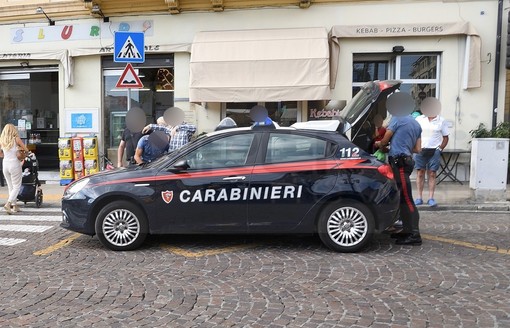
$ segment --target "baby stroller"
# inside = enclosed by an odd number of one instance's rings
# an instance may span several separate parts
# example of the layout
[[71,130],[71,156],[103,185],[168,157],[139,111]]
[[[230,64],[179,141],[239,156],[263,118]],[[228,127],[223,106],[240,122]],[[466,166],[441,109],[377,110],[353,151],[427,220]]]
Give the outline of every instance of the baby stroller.
[[17,197],[18,201],[22,201],[26,203],[34,200],[38,209],[41,205],[43,200],[43,193],[41,188],[41,184],[38,178],[38,173],[39,167],[37,159],[34,153],[29,153],[25,158],[22,167],[22,183],[20,191]]

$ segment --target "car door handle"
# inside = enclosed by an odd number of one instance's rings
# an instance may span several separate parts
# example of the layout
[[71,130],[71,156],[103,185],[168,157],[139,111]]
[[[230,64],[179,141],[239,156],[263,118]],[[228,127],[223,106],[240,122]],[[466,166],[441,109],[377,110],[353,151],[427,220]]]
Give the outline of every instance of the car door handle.
[[236,176],[232,177],[226,177],[222,179],[225,181],[241,180],[245,180],[247,178],[244,176]]

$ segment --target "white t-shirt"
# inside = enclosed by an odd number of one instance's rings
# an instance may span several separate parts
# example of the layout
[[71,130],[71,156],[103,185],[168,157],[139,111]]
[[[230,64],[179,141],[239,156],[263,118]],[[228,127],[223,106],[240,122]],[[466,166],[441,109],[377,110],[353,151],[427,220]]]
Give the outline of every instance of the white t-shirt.
[[421,144],[422,148],[436,148],[440,146],[442,142],[444,136],[448,136],[449,132],[446,120],[442,117],[438,115],[430,121],[426,115],[421,115],[416,118],[416,120],[422,128],[421,140]]

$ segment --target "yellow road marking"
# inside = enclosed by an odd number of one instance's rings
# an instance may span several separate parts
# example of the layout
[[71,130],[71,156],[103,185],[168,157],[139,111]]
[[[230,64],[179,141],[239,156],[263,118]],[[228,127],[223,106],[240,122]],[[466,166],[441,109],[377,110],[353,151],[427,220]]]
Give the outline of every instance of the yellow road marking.
[[442,242],[451,244],[479,250],[484,251],[495,252],[501,254],[510,255],[510,249],[501,249],[497,247],[467,242],[441,237],[425,234],[421,234],[422,238],[429,240]]
[[71,236],[59,242],[44,249],[35,252],[32,254],[38,256],[47,255],[57,250],[66,246],[76,239],[82,235],[78,233],[76,233]]
[[243,250],[256,247],[258,244],[252,244],[238,245],[220,248],[211,250],[197,251],[198,252],[191,251],[178,247],[166,245],[162,244],[161,247],[172,253],[186,257],[199,257],[210,256],[214,255]]

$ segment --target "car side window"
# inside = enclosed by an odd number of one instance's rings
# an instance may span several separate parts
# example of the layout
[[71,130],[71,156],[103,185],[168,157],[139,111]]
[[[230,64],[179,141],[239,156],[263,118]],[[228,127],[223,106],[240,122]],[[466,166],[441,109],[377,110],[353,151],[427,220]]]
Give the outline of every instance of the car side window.
[[254,136],[253,134],[242,134],[238,135],[234,135],[215,140],[198,148],[183,157],[188,161],[189,169],[193,170],[221,168],[239,166],[245,165]]
[[321,159],[327,157],[327,149],[328,142],[324,140],[313,137],[288,134],[284,134],[272,133],[269,138],[265,162],[268,163],[276,163],[294,161],[300,161],[317,159]]

